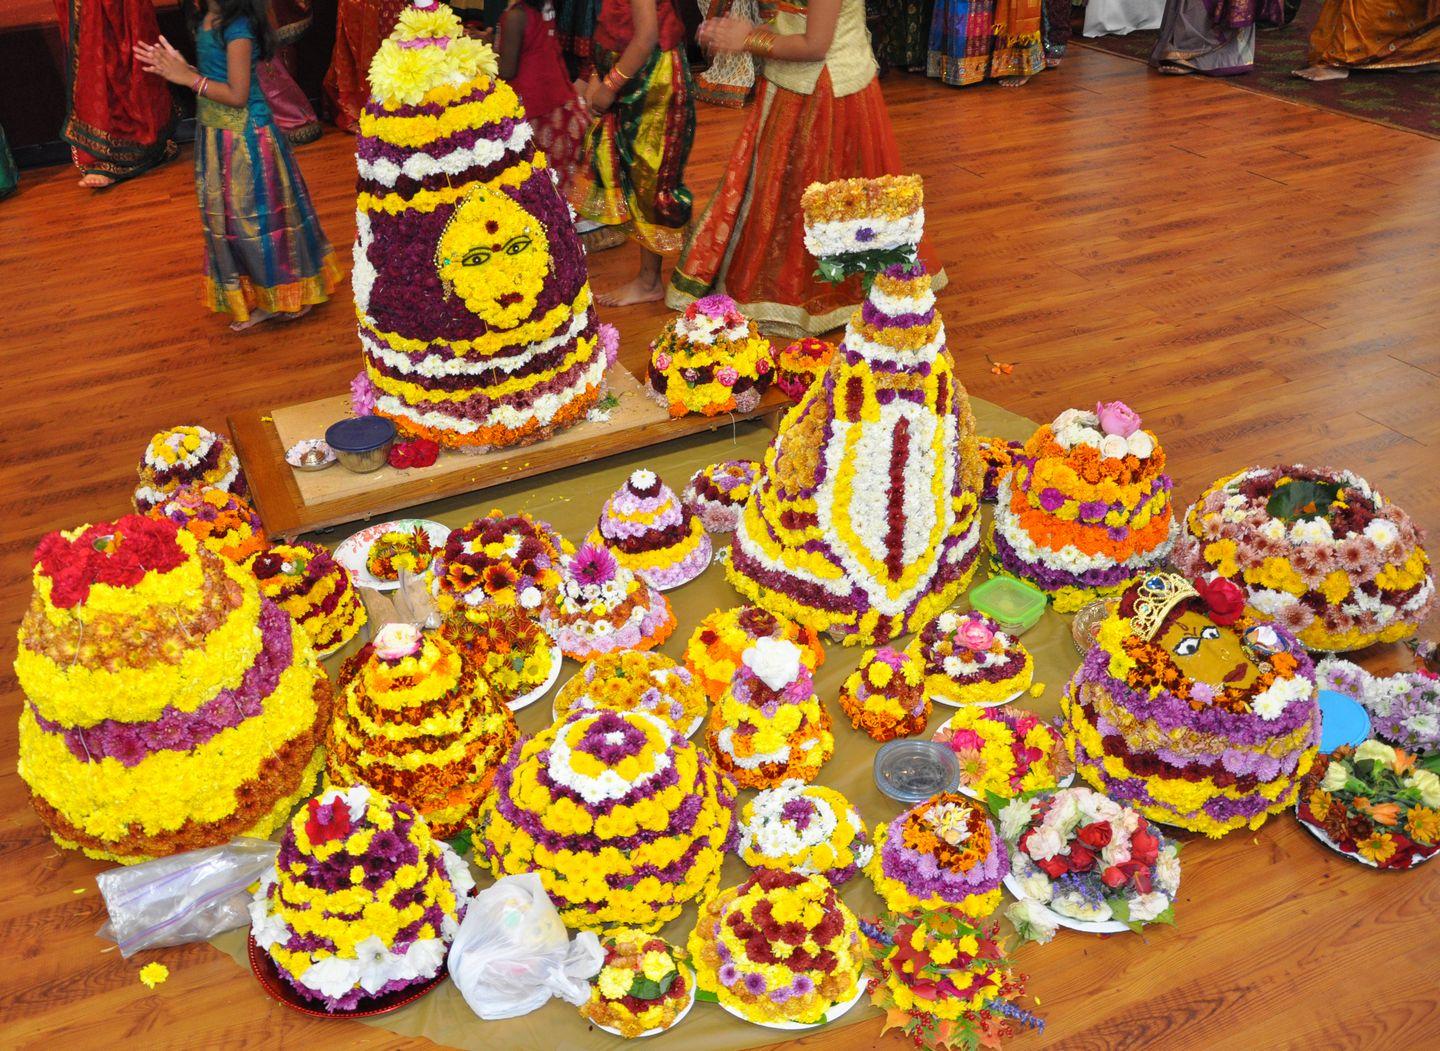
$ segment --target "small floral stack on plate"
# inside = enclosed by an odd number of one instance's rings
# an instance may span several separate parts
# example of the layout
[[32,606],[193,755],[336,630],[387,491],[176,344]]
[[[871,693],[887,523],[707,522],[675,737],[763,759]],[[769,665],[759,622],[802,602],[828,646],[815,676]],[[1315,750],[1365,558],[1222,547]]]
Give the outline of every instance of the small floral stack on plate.
[[846,680],[839,695],[839,704],[855,728],[861,730],[877,741],[884,742],[922,732],[926,726],[932,707],[925,688],[924,666],[917,655],[882,647],[864,654],[858,667]]
[[879,895],[892,912],[906,914],[927,910],[954,910],[977,922],[993,913],[1001,899],[1000,883],[1010,870],[1006,851],[983,808],[958,793],[942,793],[905,811],[890,824],[880,823],[873,834],[877,850],[866,870]]
[[950,609],[931,621],[906,649],[924,663],[926,692],[933,701],[955,706],[1004,704],[1032,686],[1034,666],[1033,658],[1018,639],[1002,630],[993,619],[977,611],[962,613]]
[[588,662],[561,688],[554,702],[554,717],[562,720],[575,711],[643,711],[662,717],[687,738],[698,728],[705,714],[707,702],[692,673],[665,655],[651,652],[622,651],[602,655]]
[[187,425],[156,433],[148,444],[138,469],[139,484],[133,495],[134,508],[143,513],[152,510],[183,486],[211,487],[243,497],[247,495],[248,490],[238,457],[228,440],[204,427]]
[[606,502],[601,511],[597,525],[588,538],[591,544],[602,544],[611,550],[619,564],[661,591],[676,588],[698,577],[711,564],[712,544],[701,521],[653,471],[635,470],[623,485]]
[[150,515],[164,517],[195,535],[206,547],[238,563],[244,563],[266,548],[267,537],[260,517],[244,499],[225,490],[207,486],[186,485],[176,490],[163,502],[150,511]]
[[853,877],[868,864],[873,852],[869,834],[857,809],[839,791],[790,779],[777,787],[761,791],[742,808],[738,853],[751,868],[773,868],[809,875],[821,875],[838,887]]
[[652,649],[662,644],[674,630],[676,621],[666,596],[618,563],[614,554],[602,545],[586,543],[561,561],[562,581],[556,593],[547,600],[540,613],[541,622],[565,655],[581,662],[611,651]]
[[733,533],[738,526],[745,505],[751,494],[753,485],[759,475],[760,466],[756,461],[742,460],[728,460],[707,466],[696,472],[691,478],[682,496],[683,505],[701,521],[705,529],[714,534]]
[[792,642],[800,648],[802,661],[812,674],[824,663],[825,653],[814,630],[757,606],[746,605],[723,610],[717,610],[704,617],[687,642],[684,658],[686,666],[696,674],[702,687],[713,701],[718,701],[726,692],[742,664],[743,655],[756,641],[765,638]]
[[292,544],[275,544],[251,561],[250,568],[259,584],[262,595],[279,605],[308,635],[319,656],[324,657],[337,651],[353,638],[367,620],[367,615],[347,572],[324,547],[307,541],[297,541]]
[[661,938],[633,928],[621,927],[608,932],[603,940],[604,965],[592,981],[590,998],[579,1007],[581,1015],[599,1027],[627,1038],[655,1035],[676,1025],[694,1004],[695,990],[692,974],[675,949]]

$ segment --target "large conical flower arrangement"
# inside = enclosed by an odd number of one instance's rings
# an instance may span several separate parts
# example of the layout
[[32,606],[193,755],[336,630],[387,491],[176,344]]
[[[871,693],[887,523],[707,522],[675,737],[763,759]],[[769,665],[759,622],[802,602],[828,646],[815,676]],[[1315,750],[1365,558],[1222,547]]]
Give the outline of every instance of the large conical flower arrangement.
[[[929,276],[921,263],[894,263],[875,276],[865,303],[854,313],[832,365],[783,420],[735,536],[729,564],[730,579],[747,599],[850,643],[882,642],[919,627],[952,603],[974,574],[979,538],[978,495],[982,476],[968,397],[955,378]],[[846,184],[830,184],[807,191],[807,228],[817,224],[809,203],[831,186],[841,187],[845,212],[827,223],[872,233],[889,225],[918,240],[920,224],[913,213],[901,221],[890,218],[887,200],[903,192],[918,205],[918,179],[880,184],[857,202]]]
[[583,250],[514,90],[496,77],[497,61],[488,45],[464,36],[457,16],[433,0],[416,0],[378,51],[370,69],[372,96],[362,115],[356,144],[359,176],[353,287],[367,374],[376,388],[375,412],[395,420],[403,433],[454,446],[499,447],[537,441],[582,418],[600,395],[607,359],[595,318]]

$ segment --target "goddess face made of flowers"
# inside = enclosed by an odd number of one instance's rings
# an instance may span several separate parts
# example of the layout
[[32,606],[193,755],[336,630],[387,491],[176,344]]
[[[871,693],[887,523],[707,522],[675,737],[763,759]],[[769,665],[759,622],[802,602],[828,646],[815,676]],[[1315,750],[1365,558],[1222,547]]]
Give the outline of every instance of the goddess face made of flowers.
[[552,265],[546,228],[504,192],[480,186],[464,198],[438,240],[435,259],[438,274],[445,289],[460,297],[468,308],[494,330],[513,329],[531,316]]
[[1177,616],[1170,618],[1156,639],[1185,677],[1193,681],[1208,684],[1218,691],[1226,686],[1245,692],[1253,686],[1260,673],[1260,668],[1242,643],[1242,636],[1231,626],[1217,624],[1204,612],[1188,607]]

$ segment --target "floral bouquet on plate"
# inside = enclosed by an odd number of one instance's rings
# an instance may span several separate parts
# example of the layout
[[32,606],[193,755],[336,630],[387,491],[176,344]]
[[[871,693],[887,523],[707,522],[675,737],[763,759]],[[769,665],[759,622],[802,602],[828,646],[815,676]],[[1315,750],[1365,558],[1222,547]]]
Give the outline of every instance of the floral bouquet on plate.
[[984,467],[984,478],[981,495],[981,501],[993,503],[998,500],[998,482],[1011,468],[1024,449],[1024,443],[1019,441],[990,436],[977,437],[978,450]]
[[872,1003],[886,1011],[884,1032],[897,1027],[915,1047],[965,1049],[996,1048],[1016,1031],[1015,1023],[1043,1032],[1044,1022],[1016,1004],[1025,989],[1027,977],[1015,971],[998,941],[998,925],[977,928],[962,914],[949,909],[906,916],[890,915],[877,924],[861,923],[862,930],[877,946],[875,965],[879,979],[871,990]]
[[1316,666],[1317,681],[1321,689],[1331,689],[1356,699],[1370,715],[1374,736],[1423,756],[1440,755],[1440,680],[1424,671],[1401,672],[1390,676],[1375,676],[1357,665],[1338,657],[1328,657]]
[[195,535],[205,546],[230,559],[242,564],[267,547],[267,537],[260,517],[244,499],[225,490],[207,486],[186,485],[176,490],[163,502],[148,512],[153,516],[165,517]]
[[709,532],[719,534],[731,533],[737,528],[745,504],[759,475],[760,467],[759,462],[746,460],[727,460],[702,468],[692,476],[681,498],[685,508],[698,519]]
[[1421,531],[1406,513],[1352,472],[1291,465],[1253,468],[1216,481],[1187,511],[1173,561],[1179,570],[1193,576],[1217,574],[1241,585],[1253,616],[1281,624],[1311,650],[1346,651],[1411,637],[1435,604],[1435,585]]
[[139,485],[132,496],[135,508],[143,514],[152,510],[183,486],[210,487],[244,497],[248,490],[238,457],[227,439],[203,427],[186,425],[159,432],[150,439],[138,469]]
[[431,980],[441,971],[474,885],[466,863],[443,842],[433,837],[426,824],[412,808],[365,787],[329,788],[294,815],[281,839],[274,869],[262,876],[249,908],[254,942],[271,957],[281,978],[302,996],[329,1011],[345,1011],[364,1006],[365,1001]]
[[706,698],[689,671],[664,655],[652,652],[620,651],[599,656],[588,662],[561,688],[553,704],[556,719],[564,719],[577,710],[644,711],[662,717],[686,737],[692,725],[698,725],[706,710]]
[[376,579],[384,581],[398,581],[402,571],[417,575],[427,570],[438,553],[424,525],[418,524],[409,529],[387,530],[374,540],[366,554],[366,568]]
[[429,576],[431,589],[443,614],[490,602],[520,606],[533,614],[561,585],[561,557],[572,552],[574,547],[547,523],[524,514],[504,515],[497,510],[449,533],[442,553],[434,559]]
[[991,915],[1001,900],[1000,884],[1011,869],[1006,852],[983,808],[958,793],[942,793],[912,807],[889,824],[879,823],[873,836],[877,849],[866,869],[880,897],[891,911],[905,915],[922,910],[955,910],[976,921]]
[[787,780],[777,787],[761,791],[742,808],[738,853],[751,868],[773,868],[809,875],[822,875],[838,887],[856,875],[870,861],[873,851],[868,832],[857,809],[839,792],[822,786],[808,786],[798,780]]
[[713,612],[703,618],[687,642],[684,658],[686,666],[697,675],[700,684],[712,701],[719,701],[729,688],[742,664],[742,656],[758,639],[767,638],[792,642],[800,648],[802,661],[812,674],[824,663],[825,653],[814,630],[757,606],[747,605]]
[[932,621],[912,641],[906,650],[924,662],[926,693],[934,700],[957,706],[1000,704],[1031,687],[1035,662],[1019,639],[1001,630],[994,620],[979,611],[963,612],[947,610]]
[[540,613],[541,623],[566,655],[580,662],[614,650],[650,650],[662,644],[674,630],[676,620],[666,596],[618,563],[613,553],[602,545],[585,543],[572,555],[562,559],[562,582],[557,592],[548,598]]
[[1088,787],[1071,787],[1030,797],[1016,797],[999,810],[1000,831],[1011,851],[1013,880],[1019,896],[1046,907],[1055,915],[1083,922],[1119,921],[1136,931],[1151,923],[1174,923],[1173,906],[1180,879],[1178,845],[1167,840],[1155,825],[1135,810],[1116,803]]
[[1440,849],[1440,759],[1433,756],[1420,765],[1415,757],[1372,738],[1355,748],[1344,747],[1320,758],[1302,782],[1296,814],[1301,822],[1326,844],[1346,856],[1376,868],[1404,870],[1431,859]]
[[776,385],[792,400],[799,400],[828,365],[835,355],[837,347],[834,343],[813,337],[803,337],[789,344],[780,351],[777,361]]
[[622,927],[610,931],[602,940],[605,955],[602,970],[592,979],[590,998],[579,1007],[581,1015],[594,1024],[617,1031],[628,1039],[666,1030],[676,1024],[692,1002],[694,990],[690,973],[676,949],[660,938],[637,929]]
[[297,541],[293,544],[275,544],[251,561],[250,568],[258,583],[262,594],[284,609],[305,632],[321,658],[332,654],[353,638],[367,620],[367,614],[348,573],[324,547],[305,541]]
[[712,544],[702,522],[653,471],[642,469],[632,472],[624,484],[608,498],[601,511],[596,525],[587,538],[591,544],[602,544],[610,550],[618,562],[653,587],[663,591],[678,587],[698,577],[712,562]]
[[880,742],[920,733],[925,727],[932,709],[926,690],[923,664],[915,654],[900,652],[888,646],[865,652],[857,669],[846,679],[839,696],[839,704],[854,726]]
[[749,412],[754,410],[774,376],[775,359],[768,340],[761,335],[754,322],[745,317],[731,297],[716,293],[691,302],[679,316],[671,320],[650,347],[651,355],[646,380],[650,395],[676,418],[692,413],[714,416],[730,412]]
[[478,605],[460,605],[445,614],[440,631],[443,638],[457,648],[501,703],[508,705],[545,685],[558,671],[556,666],[561,659],[548,635],[536,620],[516,605],[486,601]]
[[856,917],[838,896],[833,886],[823,878],[766,868],[758,870],[746,882],[723,891],[702,905],[698,921],[688,941],[700,991],[748,1021],[764,1023],[786,1022],[811,1023],[820,1021],[831,1008],[857,998],[866,953]]
[[1058,787],[1059,782],[1073,773],[1073,765],[1067,757],[1060,733],[1033,713],[1013,708],[983,708],[969,707],[960,709],[935,732],[934,740],[952,748],[960,765],[960,790],[977,799],[988,801],[992,795],[1005,799]]

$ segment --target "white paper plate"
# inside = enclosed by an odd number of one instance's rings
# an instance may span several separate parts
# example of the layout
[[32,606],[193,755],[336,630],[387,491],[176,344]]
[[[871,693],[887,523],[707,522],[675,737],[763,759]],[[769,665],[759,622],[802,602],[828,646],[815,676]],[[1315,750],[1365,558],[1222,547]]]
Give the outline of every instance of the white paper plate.
[[[1059,926],[1084,933],[1099,934],[1112,934],[1129,932],[1130,928],[1124,923],[1118,920],[1096,921],[1082,921],[1059,914],[1045,906],[1040,906],[1051,922]],[[1018,900],[1026,897],[1014,875],[1010,873],[1005,876],[1003,882],[1006,889]]]
[[977,703],[961,703],[952,701],[937,695],[931,695],[930,698],[933,703],[953,708],[991,708],[998,707],[1011,703],[1026,693],[1029,687],[1019,690],[1002,700]]
[[[696,1002],[696,984],[694,970],[687,967],[689,971],[689,1000],[686,1006],[669,1026],[662,1028],[654,1028],[637,1034],[636,1039],[646,1038],[670,1031],[682,1023]],[[591,1022],[595,1027],[613,1035],[624,1037],[620,1030],[595,1022]]]
[[563,661],[563,655],[559,647],[552,642],[551,649],[552,667],[545,681],[539,686],[525,694],[510,701],[508,705],[511,712],[516,712],[538,701],[554,686],[558,679]]
[[402,519],[390,521],[367,527],[352,535],[338,545],[334,551],[334,557],[350,574],[355,585],[381,591],[395,590],[399,588],[399,581],[382,581],[369,572],[366,564],[371,546],[383,533],[393,530],[399,531],[412,530],[418,526],[423,526],[432,544],[437,548],[443,547],[451,531],[449,527],[430,520],[416,519]]
[[863,977],[859,980],[857,992],[850,1000],[833,1006],[826,1012],[823,1020],[815,1023],[779,1022],[753,1021],[722,1002],[720,1006],[734,1017],[768,1029],[787,1031],[797,1031],[815,1029],[831,1023],[843,1016],[863,998],[870,981],[869,977]]
[[[1359,854],[1346,851],[1333,841],[1324,830],[1298,817],[1297,807],[1297,821],[1313,835],[1337,854],[1378,870],[1381,866]],[[1407,871],[1437,856],[1432,854],[1428,857],[1413,860],[1410,866],[1403,870],[1390,868],[1390,871]]]

